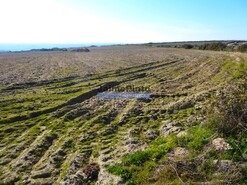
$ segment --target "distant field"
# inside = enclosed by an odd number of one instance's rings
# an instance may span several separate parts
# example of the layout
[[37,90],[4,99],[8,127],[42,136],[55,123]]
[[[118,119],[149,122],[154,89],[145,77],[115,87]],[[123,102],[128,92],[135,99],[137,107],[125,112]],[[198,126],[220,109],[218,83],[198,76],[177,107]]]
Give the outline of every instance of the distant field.
[[[217,125],[217,119],[212,120],[212,102],[216,101],[220,90],[224,89],[232,79],[242,80],[242,70],[247,64],[247,54],[235,52],[221,52],[138,46],[93,47],[89,53],[55,52],[43,52],[4,54],[0,54],[0,172],[0,184],[97,184],[101,185],[118,184],[163,184],[167,182],[174,184],[211,182],[213,184],[235,178],[236,182],[244,182],[245,178],[242,166],[236,169],[232,167],[233,171],[222,171],[214,166],[214,160],[231,160],[232,164],[238,165],[237,160],[242,161],[239,152],[231,153],[224,151],[218,153],[212,145],[213,139],[224,136],[211,125]],[[110,85],[123,89],[129,86],[150,88],[151,98],[147,100],[131,99],[102,99],[96,96],[99,91]],[[231,141],[238,141],[233,136]],[[229,175],[238,174],[237,178]],[[227,141],[231,137],[225,136]]]
[[114,47],[106,47],[90,48],[91,52],[87,53],[50,52],[44,52],[4,54],[0,54],[0,83],[3,84],[21,83],[45,80],[51,80],[57,78],[62,78],[70,76],[80,75],[81,76],[89,74],[95,74],[99,72],[104,72],[148,63],[168,59],[172,57],[189,57],[194,58],[199,57],[218,56],[222,56],[222,53],[212,52],[190,51],[186,51],[182,49],[149,48],[144,46],[143,47],[137,46],[118,46]]

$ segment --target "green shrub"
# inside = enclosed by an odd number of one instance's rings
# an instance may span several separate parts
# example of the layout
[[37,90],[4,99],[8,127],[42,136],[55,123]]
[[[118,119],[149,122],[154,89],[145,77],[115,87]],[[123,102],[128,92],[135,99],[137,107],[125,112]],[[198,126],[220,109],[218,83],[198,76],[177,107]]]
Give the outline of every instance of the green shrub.
[[221,51],[225,50],[227,47],[228,46],[224,43],[220,42],[215,42],[217,43],[207,43],[203,45],[200,46],[199,49],[206,50]]
[[145,184],[150,176],[151,172],[153,172],[155,168],[156,168],[158,163],[171,149],[176,147],[176,136],[177,135],[173,134],[166,138],[162,137],[160,137],[150,143],[150,147],[147,149],[142,151],[138,151],[132,154],[128,155],[127,155],[122,159],[122,163],[119,165],[117,165],[110,166],[106,169],[111,173],[121,176],[126,182],[126,184],[132,185],[139,184]]
[[152,145],[157,146],[167,143],[167,138],[163,137],[160,137],[158,138],[151,143]]
[[111,165],[113,166],[108,166],[107,169],[107,171],[115,175],[117,175],[121,177],[125,181],[132,178],[132,173],[125,167],[123,167],[119,165]]
[[243,160],[247,161],[247,134],[245,133],[246,134],[242,135],[237,139],[233,137],[228,138],[228,142],[231,146],[232,148],[231,152],[232,152],[233,159],[242,161]]
[[177,138],[178,145],[182,147],[189,147],[189,148],[194,150],[197,151],[201,149],[202,149],[203,146],[209,142],[209,139],[213,132],[210,128],[202,128],[198,126],[197,127],[191,128],[187,136],[182,136],[184,137]]
[[227,86],[217,93],[217,96],[213,103],[214,112],[214,116],[217,120],[214,127],[218,132],[221,135],[227,138],[229,144],[231,145],[232,149],[229,153],[222,157],[230,158],[229,155],[235,160],[239,161],[247,160],[247,126],[247,93],[246,95],[247,89],[247,65],[242,62],[236,64],[232,62],[228,62],[224,67],[224,71],[233,71],[235,75],[234,75],[232,80]]
[[213,133],[211,132],[213,131],[207,128],[203,128],[197,127],[191,130],[191,133],[189,137],[190,143],[189,141],[188,145],[191,149],[198,150],[202,149],[203,146],[209,142],[209,138]]
[[185,44],[181,46],[183,47],[181,48],[188,49],[192,49],[194,46],[191,44]]
[[124,158],[124,162],[126,165],[130,165],[133,164],[139,166],[143,165],[146,161],[150,160],[150,159],[152,156],[152,152],[151,150],[147,150],[145,151],[138,151],[132,154],[127,156]]
[[243,52],[247,52],[247,44],[243,44],[238,47],[238,51]]
[[216,101],[214,102],[216,115],[220,118],[220,121],[218,125],[218,131],[225,136],[230,136],[235,135],[241,132],[247,128],[247,94],[246,96],[247,88],[247,82],[244,80],[243,82],[237,83],[233,83],[228,86],[224,89],[220,91]]

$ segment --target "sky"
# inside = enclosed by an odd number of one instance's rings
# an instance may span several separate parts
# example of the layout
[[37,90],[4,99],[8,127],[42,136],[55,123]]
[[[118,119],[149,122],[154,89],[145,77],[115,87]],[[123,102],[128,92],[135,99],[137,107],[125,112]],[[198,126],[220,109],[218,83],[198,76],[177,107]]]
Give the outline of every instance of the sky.
[[247,40],[247,0],[0,0],[0,13],[1,21],[0,26],[0,43],[135,43],[158,42],[181,41],[206,40]]

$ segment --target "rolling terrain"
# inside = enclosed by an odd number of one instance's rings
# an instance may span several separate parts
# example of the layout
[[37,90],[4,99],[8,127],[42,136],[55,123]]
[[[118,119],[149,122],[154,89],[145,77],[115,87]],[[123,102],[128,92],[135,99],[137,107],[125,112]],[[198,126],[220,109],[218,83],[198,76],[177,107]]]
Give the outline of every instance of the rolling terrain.
[[[220,132],[212,124],[217,125],[213,103],[217,100],[219,92],[227,87],[236,78],[238,83],[243,80],[242,73],[246,69],[247,61],[247,54],[235,52],[222,52],[136,46],[111,46],[105,47],[92,48],[86,53],[48,52],[9,53],[0,54],[0,184],[97,184],[102,185],[117,184],[242,184],[246,183],[246,175],[247,167],[245,159],[240,157],[246,154],[246,150],[237,155],[234,146],[228,140],[230,136]],[[106,91],[113,87],[124,88],[131,87],[144,87],[150,89],[151,99],[104,99],[97,97],[97,93],[102,89]],[[215,144],[220,138],[221,144]]]

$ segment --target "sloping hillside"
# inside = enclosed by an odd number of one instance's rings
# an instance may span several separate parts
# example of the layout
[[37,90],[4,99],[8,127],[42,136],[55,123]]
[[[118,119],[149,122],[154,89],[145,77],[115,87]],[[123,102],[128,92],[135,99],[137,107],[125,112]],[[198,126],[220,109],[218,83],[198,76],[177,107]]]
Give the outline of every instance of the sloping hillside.
[[[245,76],[247,61],[247,54],[240,53],[140,47],[135,46],[93,48],[90,53],[70,53],[66,52],[40,53],[0,54],[1,73],[0,106],[0,184],[106,184],[148,184],[223,183],[235,184],[246,183],[246,114],[245,110],[246,86]],[[96,96],[103,87],[113,87],[121,89],[144,87],[150,90],[151,99],[103,99]],[[233,133],[222,129],[222,114],[227,118],[227,108],[221,108],[230,103],[227,92],[234,97],[240,97],[241,101],[231,102],[236,104],[240,102],[241,107],[232,107],[240,112],[242,117],[235,124],[236,128],[241,126],[242,130],[235,129]],[[238,84],[243,84],[239,91]],[[103,88],[106,92],[110,88]]]

